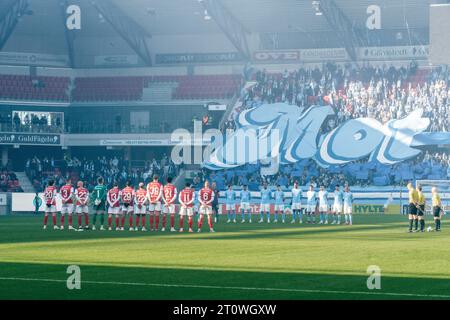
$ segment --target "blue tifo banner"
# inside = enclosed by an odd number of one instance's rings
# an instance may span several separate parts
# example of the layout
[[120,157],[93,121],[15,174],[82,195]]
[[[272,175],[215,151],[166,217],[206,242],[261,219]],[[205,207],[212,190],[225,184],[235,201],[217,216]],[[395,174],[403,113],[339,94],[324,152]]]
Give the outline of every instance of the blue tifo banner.
[[435,146],[450,145],[450,132],[424,132],[430,127],[430,119],[422,117],[422,110],[415,110],[403,119],[392,120],[384,125],[373,118],[364,118],[350,119],[329,132],[322,135],[321,129],[327,117],[336,115],[331,105],[323,106],[313,106],[307,109],[293,105],[280,103],[262,105],[242,112],[236,120],[238,128],[232,133],[225,136],[224,141],[212,141],[210,148],[214,150],[203,164],[204,167],[215,170],[238,167],[249,163],[264,162],[271,159],[277,159],[279,164],[289,164],[305,159],[313,159],[323,167],[343,164],[363,159],[368,157],[368,162],[377,161],[383,164],[392,165],[418,156],[423,152],[415,147],[422,146]]

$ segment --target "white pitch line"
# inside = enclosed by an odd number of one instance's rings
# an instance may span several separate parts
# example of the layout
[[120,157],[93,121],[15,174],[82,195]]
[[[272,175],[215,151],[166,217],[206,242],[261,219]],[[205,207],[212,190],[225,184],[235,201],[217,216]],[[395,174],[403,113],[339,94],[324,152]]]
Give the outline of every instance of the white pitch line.
[[[189,288],[212,289],[225,289],[232,290],[255,291],[269,291],[288,292],[311,293],[338,294],[370,295],[389,296],[421,297],[426,298],[442,298],[449,299],[450,295],[418,294],[410,293],[412,294],[404,293],[380,292],[370,291],[352,291],[330,290],[299,289],[269,288],[247,287],[221,286],[199,285],[170,284],[150,283],[120,282],[94,281],[82,280],[82,283],[106,285],[140,286],[163,287]],[[66,283],[67,280],[36,278],[0,277],[0,280],[22,281],[51,282]]]

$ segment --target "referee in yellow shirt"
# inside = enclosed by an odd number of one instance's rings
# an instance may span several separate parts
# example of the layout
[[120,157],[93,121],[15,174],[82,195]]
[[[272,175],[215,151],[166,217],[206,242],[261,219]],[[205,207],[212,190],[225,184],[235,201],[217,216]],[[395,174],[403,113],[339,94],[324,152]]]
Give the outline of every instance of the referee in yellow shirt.
[[432,207],[435,224],[435,231],[441,231],[441,216],[443,211],[442,206],[441,198],[436,187],[432,187]]
[[409,233],[413,232],[413,224],[415,221],[415,229],[417,232],[418,224],[417,212],[418,200],[418,193],[413,187],[411,183],[408,183],[407,188],[408,188],[409,204]]
[[[425,219],[424,221],[426,199],[422,191],[422,187],[418,184],[416,191],[417,189],[418,198],[417,215],[420,225],[420,232],[424,232],[425,226]],[[417,221],[416,219],[415,230],[416,232],[417,230]]]

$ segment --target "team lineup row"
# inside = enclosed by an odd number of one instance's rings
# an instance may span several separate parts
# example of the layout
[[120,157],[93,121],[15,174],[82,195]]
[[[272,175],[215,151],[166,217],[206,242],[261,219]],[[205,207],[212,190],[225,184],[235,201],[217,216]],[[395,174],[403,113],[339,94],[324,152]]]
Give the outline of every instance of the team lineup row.
[[[94,223],[91,229],[96,229],[96,222],[98,213],[102,220],[100,229],[103,228],[103,215],[107,210],[108,216],[108,228],[112,230],[112,217],[116,216],[116,230],[124,230],[125,215],[129,215],[130,230],[137,230],[141,219],[142,230],[146,231],[145,215],[150,214],[150,230],[157,230],[159,225],[159,217],[162,213],[163,221],[161,231],[165,231],[167,214],[171,219],[171,231],[175,231],[174,227],[175,203],[177,197],[179,202],[180,228],[182,232],[184,216],[188,217],[189,229],[192,233],[192,223],[194,214],[199,213],[199,231],[203,222],[203,215],[207,216],[210,231],[214,233],[212,217],[214,212],[218,218],[218,191],[214,188],[210,188],[208,180],[197,195],[189,183],[185,187],[178,195],[176,187],[172,183],[172,179],[168,177],[166,185],[159,183],[157,175],[146,187],[141,183],[136,191],[128,184],[121,191],[116,183],[109,191],[104,184],[103,178],[98,178],[98,184],[91,193],[83,186],[83,182],[79,181],[75,190],[69,178],[58,193],[53,181],[49,181],[44,193],[45,205],[44,229],[46,228],[49,214],[53,216],[54,229],[64,229],[65,214],[69,214],[69,230],[74,229],[72,225],[72,214],[77,212],[79,229],[81,229],[82,219],[81,214],[85,214],[85,228],[89,227],[89,203],[93,204],[94,210]],[[352,207],[353,197],[347,185],[343,193],[337,185],[334,194],[334,203],[330,210],[328,203],[328,193],[322,186],[319,192],[315,192],[312,186],[306,194],[307,202],[306,206],[302,208],[302,192],[296,181],[292,193],[292,202],[290,207],[285,208],[285,196],[279,185],[274,193],[264,184],[261,194],[260,215],[259,223],[264,222],[264,215],[268,216],[266,221],[270,224],[270,202],[275,199],[274,223],[278,223],[278,214],[282,217],[281,222],[286,223],[286,213],[292,213],[291,223],[295,223],[298,217],[299,223],[303,223],[303,212],[307,213],[307,223],[316,223],[316,211],[320,212],[320,224],[328,224],[328,212],[333,213],[333,220],[330,224],[340,224],[342,211],[345,215],[345,223],[352,225]],[[237,193],[229,186],[225,193],[225,205],[228,218],[227,223],[236,222],[236,207]],[[251,222],[252,213],[250,208],[251,194],[245,185],[243,189],[239,194],[242,217],[242,223],[246,221]],[[61,201],[61,227],[56,226],[56,198],[59,194]],[[136,215],[136,227],[133,226],[133,219],[132,215]]]

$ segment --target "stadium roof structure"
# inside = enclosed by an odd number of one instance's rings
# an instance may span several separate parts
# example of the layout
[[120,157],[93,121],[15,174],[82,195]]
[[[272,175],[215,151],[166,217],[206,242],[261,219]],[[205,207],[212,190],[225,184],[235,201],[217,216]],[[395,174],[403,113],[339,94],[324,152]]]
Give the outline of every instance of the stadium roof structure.
[[[287,49],[333,47],[349,47],[361,45],[385,45],[428,44],[429,16],[429,5],[443,0],[332,0],[138,0],[0,0],[0,51],[11,52],[29,52],[51,54],[70,54],[72,60],[81,53],[91,52],[96,55],[123,54],[138,54],[145,64],[152,65],[152,56],[161,41],[153,42],[154,37],[218,35],[226,36],[234,48],[245,55],[249,52],[246,35],[257,35],[259,49]],[[66,9],[71,3],[81,7],[82,28],[72,35],[65,29]],[[368,16],[367,7],[374,4],[379,5],[382,11],[382,30],[369,31],[365,26]],[[89,63],[78,58],[77,65],[81,66]],[[179,47],[179,52],[183,52],[183,47]]]

